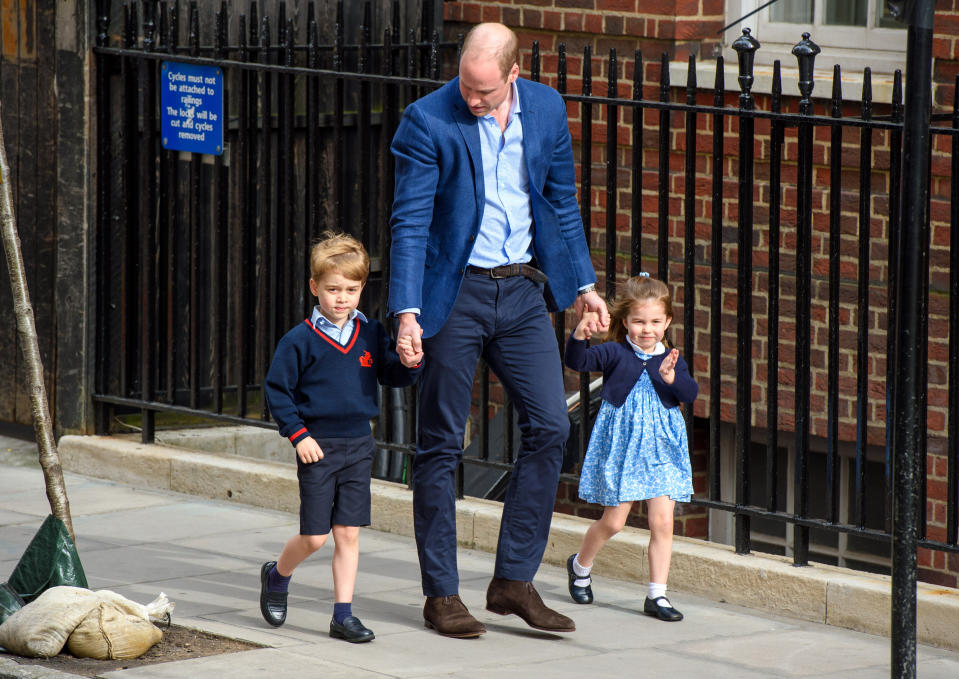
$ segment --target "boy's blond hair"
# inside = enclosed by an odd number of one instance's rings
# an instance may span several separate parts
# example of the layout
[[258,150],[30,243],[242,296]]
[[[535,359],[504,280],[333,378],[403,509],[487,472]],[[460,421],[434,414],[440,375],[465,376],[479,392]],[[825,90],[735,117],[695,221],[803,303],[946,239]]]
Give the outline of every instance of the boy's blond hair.
[[353,237],[347,234],[330,231],[325,231],[312,247],[310,257],[311,278],[317,282],[327,273],[336,272],[348,279],[361,281],[365,284],[369,274],[370,266],[369,256],[361,243]]

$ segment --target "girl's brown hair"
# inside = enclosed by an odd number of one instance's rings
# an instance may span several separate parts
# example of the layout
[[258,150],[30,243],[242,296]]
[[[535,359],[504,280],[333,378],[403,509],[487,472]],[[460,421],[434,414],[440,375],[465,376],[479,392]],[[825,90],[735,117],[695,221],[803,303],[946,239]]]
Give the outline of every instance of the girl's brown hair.
[[640,275],[629,278],[626,282],[621,293],[612,304],[610,315],[610,328],[604,341],[623,342],[626,337],[626,329],[624,323],[633,305],[640,302],[658,301],[662,303],[667,317],[672,318],[672,306],[670,293],[666,284],[647,275]]

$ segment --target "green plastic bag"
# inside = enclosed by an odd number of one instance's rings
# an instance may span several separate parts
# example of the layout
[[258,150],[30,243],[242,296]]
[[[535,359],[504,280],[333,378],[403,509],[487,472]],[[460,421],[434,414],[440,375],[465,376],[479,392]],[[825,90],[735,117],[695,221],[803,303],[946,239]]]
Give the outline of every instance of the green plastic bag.
[[27,603],[32,601],[47,589],[61,585],[88,588],[86,577],[74,544],[64,523],[50,514],[35,535],[20,559],[8,581],[9,587]]
[[0,583],[0,624],[14,613],[26,604],[23,600],[12,588],[8,583]]

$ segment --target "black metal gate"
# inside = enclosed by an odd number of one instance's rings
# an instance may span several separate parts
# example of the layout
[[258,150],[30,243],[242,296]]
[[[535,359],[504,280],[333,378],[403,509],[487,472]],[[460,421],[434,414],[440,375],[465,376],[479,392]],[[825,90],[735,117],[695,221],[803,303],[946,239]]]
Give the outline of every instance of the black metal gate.
[[[845,100],[837,68],[827,102],[812,101],[815,46],[806,35],[795,48],[801,75],[799,97],[783,94],[778,61],[771,94],[757,107],[751,55],[758,46],[746,33],[735,43],[740,54],[739,91],[727,92],[720,58],[710,90],[696,82],[696,62],[691,58],[685,88],[670,86],[668,58],[659,60],[659,83],[645,83],[642,54],[629,55],[633,80],[621,88],[617,55],[611,51],[604,95],[594,93],[593,54],[585,48],[582,73],[570,74],[561,44],[555,81],[577,123],[580,204],[587,235],[603,261],[605,294],[614,297],[618,277],[644,269],[669,282],[679,303],[673,330],[708,399],[689,427],[706,434],[706,482],[692,504],[733,514],[736,551],[750,551],[754,520],[791,526],[788,549],[797,565],[808,563],[811,530],[853,536],[885,545],[892,540],[892,414],[896,413],[897,319],[903,93],[898,73],[890,102],[873,102],[868,70],[856,106]],[[195,2],[182,19],[163,2],[124,5],[122,26],[115,28],[108,3],[101,1],[97,46],[97,352],[98,430],[109,431],[115,414],[139,412],[144,441],[152,440],[156,415],[271,426],[259,386],[279,335],[308,314],[306,244],[327,227],[350,231],[367,244],[374,266],[361,307],[375,317],[384,317],[393,165],[388,146],[404,106],[454,74],[458,42],[442,42],[429,2],[413,28],[393,1],[388,22],[365,3],[355,42],[348,42],[341,1],[330,44],[321,44],[314,6],[308,3],[305,27],[296,27],[280,3],[275,17],[258,14],[256,3],[231,19],[222,4],[204,43]],[[943,422],[932,452],[920,438],[917,465],[934,453],[943,464],[919,486],[918,546],[941,553],[959,552],[959,269],[959,143],[959,101],[950,114],[934,116],[930,135],[944,192],[946,240],[923,233],[918,314],[935,322],[918,328],[917,351],[937,348],[932,370],[921,360],[919,384],[937,388],[935,404],[920,387],[917,404],[922,432],[931,406]],[[222,67],[225,93],[225,151],[217,157],[163,150],[157,124],[157,79],[162,60]],[[471,460],[508,474],[515,448],[509,398],[493,398],[489,370],[481,365]],[[415,400],[407,391],[385,390],[377,437],[395,456],[380,474],[401,481],[414,430]],[[589,379],[569,375],[571,416],[578,424],[563,477],[574,482],[589,433]],[[723,423],[735,425],[734,456],[724,463],[720,443]],[[870,449],[886,447],[878,479],[867,480]],[[528,77],[540,79],[540,56],[534,43]],[[724,495],[720,477],[732,464],[734,492]],[[568,330],[564,313],[553,319],[561,346]],[[489,417],[491,400],[504,412],[498,425]],[[821,455],[813,456],[811,432],[820,432]],[[880,505],[879,517],[868,515],[866,502]],[[926,499],[938,503],[932,516],[925,516]],[[813,492],[811,471],[823,479]],[[576,77],[580,92],[566,91]]]
[[[334,41],[322,45],[314,2],[307,5],[306,27],[298,32],[282,1],[273,17],[259,14],[256,1],[232,19],[221,3],[209,28],[214,40],[201,43],[201,14],[193,1],[184,17],[169,3],[133,2],[122,6],[122,22],[111,22],[110,2],[98,2],[97,71],[97,187],[98,355],[95,402],[99,404],[97,429],[108,431],[112,413],[139,410],[144,440],[151,440],[156,412],[271,426],[260,386],[277,339],[313,308],[307,294],[308,243],[327,228],[351,232],[365,244],[374,261],[362,308],[376,318],[384,315],[388,215],[392,196],[392,163],[387,146],[403,105],[435,86],[439,73],[438,55],[456,48],[439,42],[433,3],[426,0],[419,9],[420,25],[408,26],[398,1],[386,17],[374,17],[371,3],[335,3],[335,25],[322,28]],[[215,156],[165,150],[160,143],[158,89],[162,61],[222,66],[224,89],[224,152]],[[361,8],[354,43],[346,40],[346,21]],[[373,24],[386,26],[374,37]]]

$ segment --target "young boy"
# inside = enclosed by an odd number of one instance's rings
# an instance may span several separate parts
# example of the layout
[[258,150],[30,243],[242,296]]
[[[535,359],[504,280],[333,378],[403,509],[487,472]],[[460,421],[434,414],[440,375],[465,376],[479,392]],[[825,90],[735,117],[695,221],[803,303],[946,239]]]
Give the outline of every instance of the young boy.
[[332,531],[334,543],[333,563],[334,609],[329,636],[355,643],[371,641],[375,635],[350,611],[359,557],[359,527],[370,524],[370,476],[375,447],[369,420],[378,414],[377,383],[403,388],[417,379],[423,354],[405,350],[401,360],[382,324],[361,314],[356,308],[369,272],[369,258],[363,246],[351,236],[328,232],[312,247],[310,291],[318,300],[311,317],[288,332],[279,342],[264,384],[268,404],[281,434],[289,439],[296,449],[300,500],[300,532],[287,542],[277,560],[268,562],[261,567],[260,610],[266,622],[280,627],[286,620],[288,584],[295,568],[324,544]]

